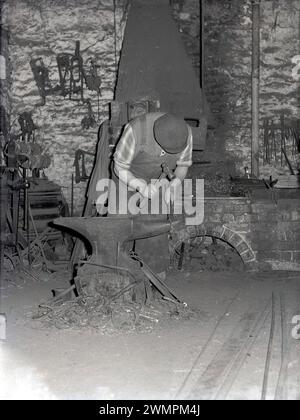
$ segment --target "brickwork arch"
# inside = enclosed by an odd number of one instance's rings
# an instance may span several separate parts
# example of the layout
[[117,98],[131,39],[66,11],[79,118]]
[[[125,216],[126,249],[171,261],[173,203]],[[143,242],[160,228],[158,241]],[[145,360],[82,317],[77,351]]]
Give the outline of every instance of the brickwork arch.
[[242,235],[235,231],[229,228],[225,225],[215,224],[205,224],[205,223],[201,225],[191,226],[186,226],[183,230],[178,233],[176,240],[177,245],[191,238],[202,236],[209,236],[214,237],[223,241],[227,243],[235,249],[241,258],[247,269],[248,266],[252,268],[253,264],[256,260],[255,255],[253,251],[250,246]]

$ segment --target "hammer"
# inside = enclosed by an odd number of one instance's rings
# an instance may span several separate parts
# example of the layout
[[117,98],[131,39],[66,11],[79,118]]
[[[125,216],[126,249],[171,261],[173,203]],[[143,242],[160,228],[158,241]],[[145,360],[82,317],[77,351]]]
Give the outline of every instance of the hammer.
[[162,174],[166,174],[166,178],[167,177],[169,181],[172,181],[175,177],[176,179],[176,177],[173,171],[171,171],[167,163],[165,162],[163,162],[161,166],[163,171]]
[[[165,162],[164,161],[161,165],[162,169],[162,172],[158,179],[155,183],[154,185],[157,185],[158,183],[162,178],[164,174],[165,174],[169,181],[170,181],[176,177],[173,171],[171,171],[167,163]],[[139,206],[139,208],[141,208],[147,203],[148,199],[147,197],[143,197],[140,201]]]

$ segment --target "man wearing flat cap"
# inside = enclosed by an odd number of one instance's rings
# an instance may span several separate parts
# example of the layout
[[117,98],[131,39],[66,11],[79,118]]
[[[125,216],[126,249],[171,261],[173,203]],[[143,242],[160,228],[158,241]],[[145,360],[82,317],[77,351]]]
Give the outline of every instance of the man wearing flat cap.
[[[169,182],[164,197],[166,201],[172,200],[176,189],[186,176],[188,169],[192,164],[192,134],[191,129],[183,119],[167,113],[155,112],[142,115],[131,120],[126,126],[115,150],[113,171],[121,183],[126,184],[129,196],[139,191],[142,202],[153,199],[159,192],[153,181],[165,177],[162,168],[165,163],[170,170],[174,172],[175,177]],[[144,252],[154,253],[147,262],[155,272],[164,271],[168,252],[166,238],[155,237],[144,240]]]

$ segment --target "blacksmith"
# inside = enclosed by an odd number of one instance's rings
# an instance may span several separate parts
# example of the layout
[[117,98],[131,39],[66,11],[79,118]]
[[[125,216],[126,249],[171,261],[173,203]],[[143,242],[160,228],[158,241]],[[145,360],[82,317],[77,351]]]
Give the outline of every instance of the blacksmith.
[[[140,194],[141,203],[146,204],[149,210],[148,201],[153,200],[159,192],[154,181],[165,177],[163,170],[163,164],[167,164],[168,168],[173,171],[175,176],[168,184],[163,197],[168,204],[174,199],[176,188],[178,188],[187,174],[188,169],[192,163],[192,133],[190,128],[183,119],[167,113],[156,112],[144,114],[131,120],[126,126],[115,150],[113,162],[113,179],[127,186],[128,198],[137,192]],[[163,235],[138,241],[135,248],[138,253],[150,266],[156,273],[164,273],[169,263],[168,241],[166,236]]]

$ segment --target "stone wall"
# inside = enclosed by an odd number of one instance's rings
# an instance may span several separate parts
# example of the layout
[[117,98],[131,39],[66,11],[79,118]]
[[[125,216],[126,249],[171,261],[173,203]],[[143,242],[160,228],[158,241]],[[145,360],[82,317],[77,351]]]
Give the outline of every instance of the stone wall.
[[[233,159],[238,170],[243,173],[244,166],[250,166],[251,129],[251,38],[252,23],[250,0],[238,0],[229,1],[207,0],[205,11],[205,87],[208,101],[218,121],[214,142],[218,143],[219,147],[214,149],[215,154],[220,153],[215,158],[222,161],[222,153],[226,152],[227,159]],[[273,119],[277,129],[276,136],[279,143],[281,134],[277,131],[280,114],[284,112],[286,117],[292,119],[299,118],[299,82],[293,77],[294,57],[300,53],[299,34],[300,8],[298,0],[261,0],[261,91],[260,100],[261,152],[263,148],[263,118],[267,116]],[[281,168],[273,162],[269,165],[264,166],[261,158],[261,175],[277,175],[281,172],[288,172],[288,167]]]
[[4,3],[0,0],[0,20],[1,24],[0,31],[0,108],[0,165],[4,165],[3,155],[1,151],[5,144],[8,139],[9,123],[9,118],[11,105],[10,98],[10,67],[9,48],[8,44],[9,40],[9,32],[3,15],[5,7]]
[[[251,0],[204,0],[204,88],[208,102],[216,120],[216,129],[210,132],[207,143],[206,158],[212,161],[211,173],[222,172],[226,175],[235,170],[243,174],[245,165],[250,167],[251,139],[251,59],[252,37],[252,11]],[[266,117],[273,121],[275,140],[279,151],[281,138],[280,115],[284,113],[287,127],[295,120],[300,118],[299,106],[300,32],[300,8],[298,0],[261,0],[261,49],[260,47],[261,59],[260,125],[261,129],[260,138],[261,145],[260,166],[261,176],[287,174],[289,170],[285,162],[274,157],[268,165],[263,159],[263,124]],[[199,0],[173,0],[174,16],[177,21],[184,42],[197,72],[199,71]],[[292,153],[288,139],[287,149],[290,161],[296,166],[296,157]]]
[[[263,0],[261,8],[261,92],[260,96],[261,108],[261,149],[263,149],[263,121],[266,117],[273,121],[274,125],[274,136],[278,151],[280,150],[281,135],[280,116],[283,115],[285,119],[285,124],[287,127],[292,126],[295,120],[300,120],[300,33],[300,6],[299,1],[289,0],[275,0],[271,1]],[[277,151],[277,155],[272,158],[270,164],[264,163],[262,158],[260,162],[260,171],[262,176],[271,175],[276,176],[290,173],[285,161],[283,165]],[[292,143],[292,139],[288,138],[286,141],[287,154],[292,163],[294,170],[298,165],[298,156],[293,152]]]
[[[122,39],[126,1],[117,1],[115,10],[113,0],[12,0],[7,3],[5,19],[10,32],[10,55],[12,66],[12,87],[11,92],[12,122],[20,112],[32,111],[32,118],[37,127],[36,138],[52,156],[52,164],[45,172],[48,177],[62,186],[67,200],[70,205],[71,181],[75,150],[80,148],[94,153],[97,140],[98,127],[108,116],[108,104],[113,98],[117,67]],[[97,67],[98,74],[101,78],[101,95],[99,99],[97,93],[84,88],[84,99],[90,98],[94,115],[97,121],[96,126],[86,130],[82,128],[81,121],[87,114],[87,106],[81,102],[76,102],[58,95],[47,96],[45,105],[41,106],[41,98],[30,65],[30,60],[41,56],[48,70],[52,86],[59,84],[59,76],[55,56],[60,53],[74,53],[76,40],[80,40],[80,50],[86,71],[89,71],[89,58],[93,59]],[[74,199],[77,212],[81,211],[86,183],[75,184]],[[86,161],[89,170],[92,162],[92,157]],[[17,121],[13,126],[13,130],[18,131],[19,127]]]
[[[22,111],[32,111],[34,121],[37,126],[37,138],[52,155],[52,166],[45,171],[48,177],[61,185],[69,203],[71,179],[75,150],[79,148],[94,151],[97,140],[97,127],[108,115],[108,103],[112,100],[116,77],[116,71],[126,18],[127,0],[11,0],[6,2],[4,20],[10,32],[10,48],[12,88],[11,95],[12,121]],[[216,118],[216,129],[209,132],[205,159],[212,161],[211,173],[231,172],[232,168],[243,173],[243,166],[250,166],[251,126],[251,82],[251,0],[205,0],[204,46],[205,50],[204,73],[204,85],[208,102]],[[263,117],[269,116],[277,125],[281,111],[289,118],[299,118],[299,85],[296,60],[299,53],[299,0],[261,0],[261,125],[263,129]],[[42,57],[50,73],[51,82],[54,86],[59,82],[56,62],[56,53],[74,53],[76,39],[80,41],[81,52],[87,71],[91,57],[98,66],[98,73],[102,79],[99,113],[97,93],[85,89],[84,96],[91,99],[93,111],[98,125],[87,130],[82,129],[81,122],[87,111],[86,106],[59,96],[47,96],[45,106],[40,106],[40,98],[29,63],[32,58]],[[172,0],[171,5],[186,47],[196,70],[199,75],[199,0]],[[83,195],[86,183],[75,184],[75,207],[79,213],[84,200]],[[288,171],[287,167],[282,168],[275,162],[261,167],[262,176]],[[18,123],[14,123],[14,129],[18,130]],[[275,133],[279,141],[279,131]],[[88,163],[91,168],[92,159]]]

